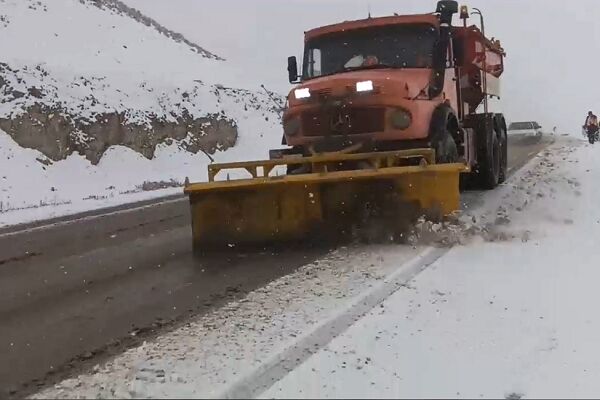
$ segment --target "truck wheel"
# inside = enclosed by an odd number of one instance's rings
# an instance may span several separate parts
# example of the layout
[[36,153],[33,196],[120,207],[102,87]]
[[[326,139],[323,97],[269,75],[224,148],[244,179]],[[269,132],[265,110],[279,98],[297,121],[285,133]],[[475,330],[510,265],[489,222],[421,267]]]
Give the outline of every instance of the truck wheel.
[[485,134],[486,142],[478,158],[480,160],[477,173],[479,179],[479,183],[482,189],[489,190],[494,189],[498,184],[500,180],[500,174],[502,162],[502,148],[500,139],[491,125],[486,123],[485,127],[486,131]]
[[500,168],[498,184],[505,183],[507,176],[508,147],[508,141],[507,136],[506,125],[502,114],[497,114],[495,128],[498,139],[499,137],[500,149]]
[[458,161],[458,149],[455,141],[448,129],[445,128],[432,138],[432,146],[435,151],[436,155],[436,163],[454,163]]

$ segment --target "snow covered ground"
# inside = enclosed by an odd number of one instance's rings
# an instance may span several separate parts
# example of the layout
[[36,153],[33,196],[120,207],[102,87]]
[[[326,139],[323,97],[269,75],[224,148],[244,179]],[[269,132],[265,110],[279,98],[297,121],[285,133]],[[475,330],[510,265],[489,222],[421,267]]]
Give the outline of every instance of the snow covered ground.
[[[595,289],[598,278],[597,238],[600,234],[600,211],[595,206],[599,197],[600,162],[595,148],[577,139],[561,137],[498,190],[484,194],[482,205],[466,212],[457,226],[428,226],[414,245],[350,246],[278,280],[240,300],[126,353],[91,371],[40,393],[35,397],[233,397],[256,396],[264,398],[417,397],[594,397],[598,392],[600,319],[595,309],[600,293]],[[426,246],[428,241],[452,236],[460,244],[453,247]]]
[[[149,160],[138,153],[124,146],[114,146],[108,149],[98,165],[94,166],[82,156],[76,154],[47,166],[39,161],[48,159],[37,150],[21,148],[6,134],[0,130],[0,227],[10,225],[66,215],[84,211],[182,193],[182,184],[187,176],[192,181],[205,181],[207,177],[206,167],[211,161],[202,153],[194,154],[180,149],[177,140],[170,145],[159,145],[153,159]],[[259,121],[248,110],[248,115],[242,115],[238,120],[243,129],[236,146],[224,152],[217,152],[213,157],[218,162],[236,161],[245,159],[268,158],[268,149],[279,147],[279,124],[276,116],[271,118],[269,122]],[[173,182],[180,185],[165,189],[146,191],[142,188],[144,182]]]
[[[176,41],[153,28],[112,10],[98,8],[87,0],[0,0],[0,32],[5,40],[0,41],[0,52],[4,66],[0,65],[0,118],[13,119],[35,103],[58,108],[77,118],[91,120],[104,113],[124,113],[126,122],[145,125],[152,118],[163,118],[169,122],[185,112],[195,118],[219,114],[236,121],[239,135],[236,146],[226,151],[217,151],[213,158],[218,162],[267,158],[269,149],[280,146],[281,132],[278,114],[273,109],[273,104],[257,83],[240,75],[231,63],[206,56],[188,44]],[[172,182],[182,184],[186,176],[193,181],[206,180],[206,166],[210,160],[202,152],[191,154],[182,148],[182,141],[159,144],[153,159],[149,160],[127,147],[115,146],[108,148],[97,166],[75,153],[63,160],[52,162],[39,151],[21,148],[7,133],[0,130],[0,226],[25,222],[182,192],[181,186],[146,192],[140,188],[145,182]],[[233,92],[222,87],[249,89],[250,92]]]

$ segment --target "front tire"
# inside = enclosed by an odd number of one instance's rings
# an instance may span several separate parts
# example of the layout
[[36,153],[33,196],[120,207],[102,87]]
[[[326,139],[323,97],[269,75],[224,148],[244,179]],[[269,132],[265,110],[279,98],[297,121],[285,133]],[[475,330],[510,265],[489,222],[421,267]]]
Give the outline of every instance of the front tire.
[[450,132],[447,127],[437,133],[432,140],[432,146],[435,151],[436,159],[436,163],[442,164],[449,163],[453,163],[457,162],[459,157],[458,152],[458,148],[455,140]]

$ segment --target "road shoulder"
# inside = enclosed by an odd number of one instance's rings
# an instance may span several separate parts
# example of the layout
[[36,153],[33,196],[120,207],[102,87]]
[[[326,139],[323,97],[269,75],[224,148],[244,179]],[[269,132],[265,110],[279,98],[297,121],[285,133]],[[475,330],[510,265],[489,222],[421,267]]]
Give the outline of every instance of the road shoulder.
[[598,197],[599,162],[593,147],[549,148],[500,191],[505,201],[481,224],[483,235],[465,246],[456,246],[412,281],[369,312],[349,329],[261,394],[260,398],[383,398],[522,398],[583,398],[600,390],[597,378],[600,368],[596,355],[600,349],[596,337],[600,323],[595,307],[600,300],[600,295],[595,288],[599,276],[596,239],[600,233],[600,211],[592,206]]

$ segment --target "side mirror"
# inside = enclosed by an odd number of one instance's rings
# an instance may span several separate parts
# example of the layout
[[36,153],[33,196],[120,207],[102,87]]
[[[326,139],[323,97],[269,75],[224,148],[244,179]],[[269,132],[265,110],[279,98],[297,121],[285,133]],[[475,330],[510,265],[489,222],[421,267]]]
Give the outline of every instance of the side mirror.
[[437,4],[436,12],[440,14],[442,22],[450,24],[452,20],[452,16],[459,11],[458,2],[454,0],[440,0]]
[[459,10],[458,1],[454,0],[441,0],[437,2],[436,12],[439,13],[447,13],[454,14],[458,13]]
[[289,57],[288,58],[288,64],[287,68],[289,77],[289,81],[290,83],[294,83],[297,81],[298,77],[298,73],[297,60],[295,56],[291,56]]

